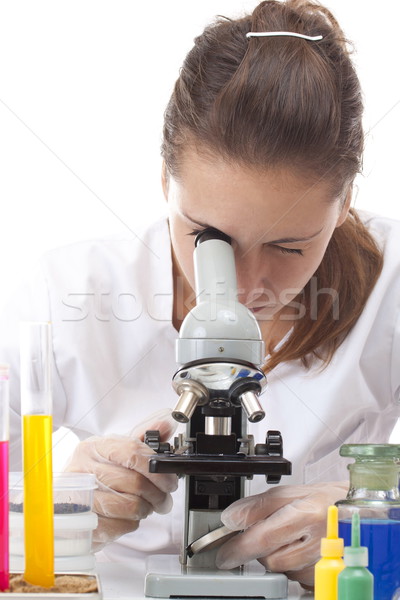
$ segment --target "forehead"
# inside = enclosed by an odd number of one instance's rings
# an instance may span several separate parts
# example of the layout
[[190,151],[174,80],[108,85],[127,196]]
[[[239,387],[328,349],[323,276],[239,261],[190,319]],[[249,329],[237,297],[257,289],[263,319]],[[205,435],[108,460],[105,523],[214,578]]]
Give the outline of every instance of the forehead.
[[255,169],[227,161],[218,156],[204,156],[194,151],[188,151],[182,159],[179,179],[170,181],[178,210],[200,223],[205,223],[224,230],[234,236],[237,228],[250,228],[253,232],[257,225],[264,228],[267,224],[272,232],[286,233],[294,227],[305,235],[320,224],[324,217],[336,204],[328,183],[306,175],[289,167],[275,168],[268,170]]

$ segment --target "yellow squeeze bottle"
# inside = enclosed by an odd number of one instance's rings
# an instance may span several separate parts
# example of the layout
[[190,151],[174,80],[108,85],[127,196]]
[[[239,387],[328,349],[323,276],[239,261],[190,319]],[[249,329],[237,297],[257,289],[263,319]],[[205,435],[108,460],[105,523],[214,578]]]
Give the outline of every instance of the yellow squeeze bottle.
[[321,539],[321,559],[315,564],[315,583],[314,600],[337,600],[338,596],[338,574],[346,567],[343,559],[344,545],[343,539],[338,537],[338,507],[329,505],[327,519],[327,537]]

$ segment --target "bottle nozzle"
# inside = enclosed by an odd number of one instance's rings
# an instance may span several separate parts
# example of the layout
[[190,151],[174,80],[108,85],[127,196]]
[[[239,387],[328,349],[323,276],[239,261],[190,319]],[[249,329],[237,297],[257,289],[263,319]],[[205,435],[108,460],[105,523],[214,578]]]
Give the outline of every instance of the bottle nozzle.
[[327,539],[338,539],[338,508],[335,506],[328,506],[327,525]]
[[338,508],[333,505],[328,507],[327,522],[327,537],[321,539],[321,556],[326,557],[342,557],[344,544],[343,539],[338,537]]
[[353,513],[352,518],[352,529],[351,545],[344,548],[344,561],[346,566],[357,567],[368,567],[368,548],[360,546],[360,518],[359,513]]
[[351,546],[354,548],[359,548],[360,546],[360,518],[358,513],[354,513],[352,516],[352,527]]

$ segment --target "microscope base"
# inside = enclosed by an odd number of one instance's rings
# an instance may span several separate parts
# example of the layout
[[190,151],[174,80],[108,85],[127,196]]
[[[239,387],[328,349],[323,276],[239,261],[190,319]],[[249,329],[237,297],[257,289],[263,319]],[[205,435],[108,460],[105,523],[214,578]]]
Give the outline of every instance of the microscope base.
[[203,569],[183,566],[179,562],[179,557],[171,555],[157,555],[148,559],[147,566],[147,573],[145,581],[145,596],[159,598],[185,598],[189,597],[204,598],[251,598],[286,599],[288,592],[288,581],[285,575],[274,573],[267,573],[261,565],[256,564],[247,565],[239,569],[228,571]]

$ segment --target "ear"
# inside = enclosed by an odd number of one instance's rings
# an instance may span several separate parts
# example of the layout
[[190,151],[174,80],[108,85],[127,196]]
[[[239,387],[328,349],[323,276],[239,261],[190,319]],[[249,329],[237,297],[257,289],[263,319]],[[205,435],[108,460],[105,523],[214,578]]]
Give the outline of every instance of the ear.
[[165,161],[163,160],[162,164],[161,179],[162,187],[164,195],[166,201],[168,201],[168,196],[169,180],[169,176]]
[[339,227],[343,224],[347,217],[351,205],[352,195],[352,190],[353,192],[352,186],[350,186],[347,192],[345,200],[340,210],[339,216],[335,227]]

